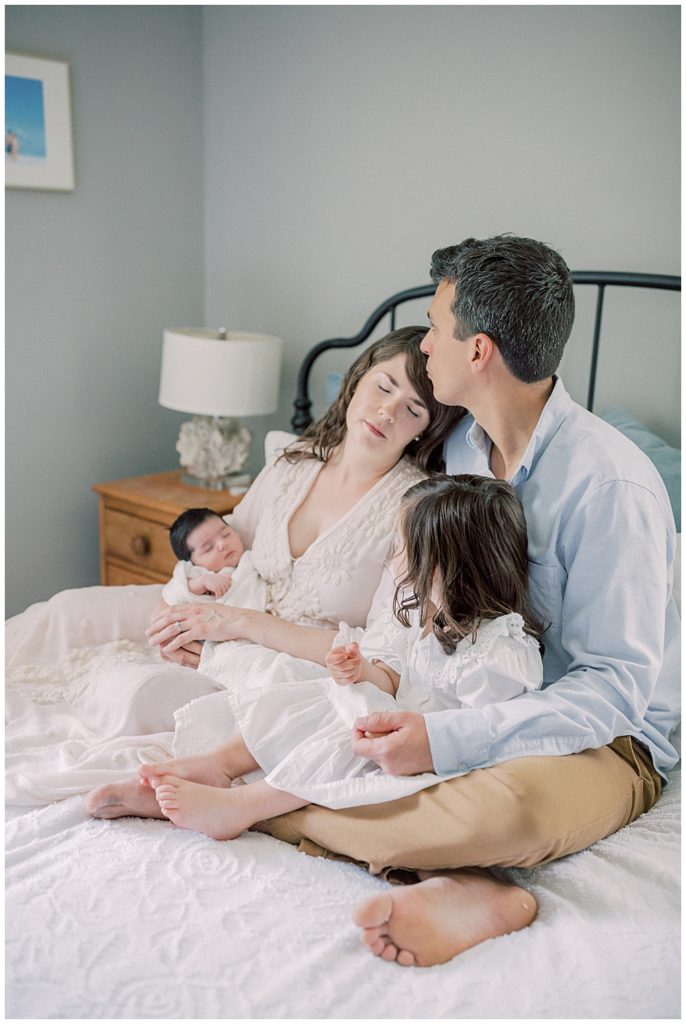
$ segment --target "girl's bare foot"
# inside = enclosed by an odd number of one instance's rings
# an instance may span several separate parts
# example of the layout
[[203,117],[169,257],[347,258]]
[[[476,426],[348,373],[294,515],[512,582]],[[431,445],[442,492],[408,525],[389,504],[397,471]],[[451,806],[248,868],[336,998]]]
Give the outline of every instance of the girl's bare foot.
[[168,775],[160,779],[155,778],[151,783],[155,788],[154,795],[164,816],[178,826],[203,833],[215,839],[223,840],[235,838],[247,829],[254,822],[245,812],[245,805],[241,797],[248,787],[229,790],[206,785]]
[[375,956],[407,966],[429,966],[445,962],[482,941],[527,927],[536,916],[537,904],[533,896],[524,889],[498,881],[491,876],[464,871],[445,876],[435,876],[415,885],[395,886],[392,890],[366,900],[356,908],[352,918],[362,930],[361,940]]
[[86,810],[91,817],[110,819],[125,816],[132,816],[166,818],[160,809],[153,791],[147,786],[134,779],[128,782],[104,785],[93,790],[86,796]]
[[172,776],[214,787],[230,787],[232,783],[232,777],[218,750],[211,753],[174,759],[159,763],[140,765],[139,774],[143,783],[150,785],[151,778],[160,778],[164,776]]

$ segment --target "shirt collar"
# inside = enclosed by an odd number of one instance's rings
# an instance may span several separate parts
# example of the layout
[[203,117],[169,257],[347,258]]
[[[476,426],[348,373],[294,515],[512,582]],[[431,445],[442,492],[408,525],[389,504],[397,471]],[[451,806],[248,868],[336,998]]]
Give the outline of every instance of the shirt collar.
[[[572,401],[559,377],[554,377],[553,389],[543,409],[518,468],[509,482],[516,485],[528,477],[534,467],[536,462],[568,414],[571,407]],[[490,466],[490,453],[493,442],[480,425],[474,420],[465,437],[469,445],[484,457],[487,466]]]

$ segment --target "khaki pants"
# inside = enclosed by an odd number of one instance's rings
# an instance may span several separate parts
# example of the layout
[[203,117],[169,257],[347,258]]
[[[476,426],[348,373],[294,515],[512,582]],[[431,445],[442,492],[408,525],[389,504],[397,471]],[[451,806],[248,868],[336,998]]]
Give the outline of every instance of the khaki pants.
[[408,871],[457,869],[465,867],[534,867],[583,849],[618,830],[651,808],[659,797],[662,783],[648,752],[634,740],[624,736],[606,747],[563,756],[521,758],[473,772],[390,803],[332,810],[312,805],[264,823],[261,827],[275,837],[299,846],[305,853],[359,862],[376,875],[403,870],[394,880],[415,880],[412,876],[402,877]]

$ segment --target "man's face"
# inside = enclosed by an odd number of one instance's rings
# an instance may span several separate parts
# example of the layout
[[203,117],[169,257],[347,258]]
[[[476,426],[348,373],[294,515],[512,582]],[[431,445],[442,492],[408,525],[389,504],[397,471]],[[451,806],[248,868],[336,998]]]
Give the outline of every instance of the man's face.
[[454,337],[455,317],[452,310],[455,294],[455,284],[444,280],[438,286],[428,312],[430,327],[420,346],[423,353],[428,356],[427,365],[427,372],[432,382],[435,398],[444,405],[466,405],[465,392],[471,382],[471,375],[469,371],[469,357],[471,348],[468,344],[469,339],[459,340]]

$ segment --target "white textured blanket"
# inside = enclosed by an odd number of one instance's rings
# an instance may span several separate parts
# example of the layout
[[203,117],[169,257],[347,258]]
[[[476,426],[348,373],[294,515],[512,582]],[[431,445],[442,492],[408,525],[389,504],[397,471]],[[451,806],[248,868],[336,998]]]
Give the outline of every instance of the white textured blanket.
[[477,1019],[679,1018],[679,772],[675,772],[660,802],[649,814],[587,851],[532,871],[513,871],[508,874],[532,889],[541,907],[537,920],[526,931],[486,942],[448,964],[422,970],[403,968],[374,959],[359,945],[350,907],[386,884],[351,865],[308,857],[269,837],[251,833],[224,844],[156,820],[95,821],[85,817],[81,796],[34,810],[11,809],[8,830],[6,1015],[11,1018],[176,1018]]

